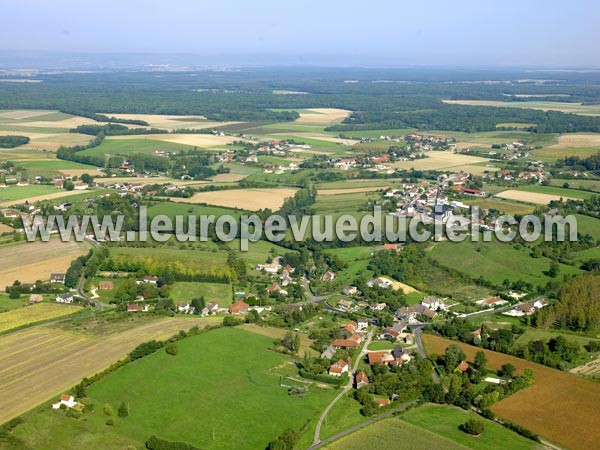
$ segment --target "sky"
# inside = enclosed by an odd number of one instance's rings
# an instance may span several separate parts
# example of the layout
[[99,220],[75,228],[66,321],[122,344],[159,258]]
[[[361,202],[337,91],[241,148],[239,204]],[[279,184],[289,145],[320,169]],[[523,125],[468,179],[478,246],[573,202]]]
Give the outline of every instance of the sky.
[[252,60],[253,54],[273,61],[340,61],[360,65],[507,65],[561,67],[600,67],[600,25],[600,3],[596,0],[512,0],[394,1],[318,0],[291,1],[281,0],[221,0],[217,1],[171,0],[105,0],[101,1],[79,0],[0,0],[0,52],[89,53],[186,53],[208,57],[225,56],[232,60]]

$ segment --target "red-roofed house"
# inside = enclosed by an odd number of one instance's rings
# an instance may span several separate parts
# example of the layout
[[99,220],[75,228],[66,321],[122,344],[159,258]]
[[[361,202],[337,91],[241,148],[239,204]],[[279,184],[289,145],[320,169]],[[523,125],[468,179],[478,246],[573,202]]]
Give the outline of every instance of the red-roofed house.
[[77,404],[74,397],[70,395],[62,394],[59,401],[52,404],[52,408],[55,409],[59,409],[63,404],[68,408],[72,408],[76,406]]
[[329,371],[329,375],[332,376],[338,377],[342,376],[343,373],[348,373],[349,368],[349,364],[346,362],[340,359],[330,367]]
[[356,389],[360,389],[360,388],[369,384],[369,381],[367,376],[363,370],[356,375],[355,380]]
[[462,373],[466,372],[469,368],[469,366],[468,362],[463,360],[464,361],[461,361],[455,369],[455,372],[459,372]]
[[233,303],[232,303],[229,308],[229,313],[232,314],[244,314],[248,313],[249,308],[249,304],[246,303],[242,301],[237,301]]

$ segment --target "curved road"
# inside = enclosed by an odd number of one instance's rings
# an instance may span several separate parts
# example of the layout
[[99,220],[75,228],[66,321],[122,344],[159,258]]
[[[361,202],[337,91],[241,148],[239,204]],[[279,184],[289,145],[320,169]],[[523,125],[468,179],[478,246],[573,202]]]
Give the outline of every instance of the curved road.
[[367,354],[368,348],[372,338],[373,330],[371,330],[367,335],[361,351],[355,359],[354,364],[349,373],[349,382],[337,396],[332,401],[323,412],[318,421],[315,430],[313,444],[310,448],[316,448],[320,443],[320,432],[322,424],[332,407],[353,387],[354,375],[362,358]]

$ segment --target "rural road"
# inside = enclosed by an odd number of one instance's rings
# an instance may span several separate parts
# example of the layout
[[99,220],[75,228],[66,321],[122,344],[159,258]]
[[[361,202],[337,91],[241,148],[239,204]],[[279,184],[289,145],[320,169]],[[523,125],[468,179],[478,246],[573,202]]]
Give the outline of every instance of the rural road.
[[349,373],[349,382],[337,396],[332,401],[323,412],[318,421],[315,430],[313,444],[310,448],[316,448],[320,443],[320,432],[322,424],[332,407],[353,387],[354,375],[362,358],[367,354],[369,344],[370,344],[373,334],[373,329],[368,333],[361,351],[355,359],[354,364]]
[[375,422],[380,420],[391,416],[397,413],[405,410],[413,405],[418,404],[419,400],[414,400],[410,402],[404,403],[393,409],[381,414],[364,421],[352,427],[342,431],[332,436],[317,443],[312,445],[308,450],[314,450],[337,440],[345,436],[361,429]]
[[[413,333],[416,346],[419,354],[423,359],[427,359],[427,355],[424,349],[420,333],[424,325],[413,326]],[[435,384],[439,384],[440,380],[438,375],[435,370],[435,365],[432,374],[432,378]]]

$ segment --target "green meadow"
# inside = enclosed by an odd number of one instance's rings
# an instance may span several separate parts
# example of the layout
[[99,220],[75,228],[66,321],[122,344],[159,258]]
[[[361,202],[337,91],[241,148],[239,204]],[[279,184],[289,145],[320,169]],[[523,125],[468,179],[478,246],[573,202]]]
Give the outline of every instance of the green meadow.
[[152,154],[158,150],[162,151],[177,152],[181,150],[188,150],[194,147],[182,144],[177,144],[165,141],[148,139],[142,137],[133,139],[116,139],[106,138],[99,146],[85,150],[80,154],[85,155],[98,156],[103,157],[108,154],[113,155],[129,155],[138,153],[145,154]]
[[[299,430],[316,420],[320,412],[336,393],[333,389],[313,386],[304,397],[290,396],[285,388],[279,386],[280,374],[292,373],[286,369],[291,361],[289,357],[269,350],[273,343],[272,338],[233,328],[223,328],[178,341],[179,353],[171,357],[163,349],[124,367],[88,388],[88,395],[95,405],[95,410],[85,421],[66,418],[63,411],[43,410],[16,429],[14,435],[33,447],[51,450],[66,448],[85,448],[122,449],[125,443],[136,443],[138,449],[152,435],[171,441],[183,441],[201,448],[224,449],[252,449],[265,448],[268,443],[288,427]],[[114,426],[106,426],[107,417],[103,412],[104,404],[110,404],[114,411]],[[115,412],[123,401],[129,406],[129,417],[120,419]]]
[[[445,438],[451,440],[460,445],[477,450],[502,450],[506,449],[519,450],[542,448],[538,444],[515,433],[494,422],[482,418],[474,413],[470,413],[456,407],[428,404],[411,410],[401,415],[402,419],[411,424]],[[470,418],[477,418],[485,423],[484,433],[477,437],[469,436],[458,428]]]
[[232,293],[232,289],[230,284],[211,283],[199,282],[176,282],[173,286],[170,295],[174,302],[179,303],[188,303],[194,298],[204,297],[206,302],[215,301],[221,306],[219,307],[231,305]]
[[[446,241],[434,244],[429,254],[444,266],[458,270],[476,278],[480,276],[493,283],[500,284],[506,279],[514,282],[520,280],[531,283],[535,286],[544,285],[552,279],[544,273],[549,270],[551,260],[545,257],[535,258],[531,257],[528,249],[513,243],[504,243],[494,239],[490,242],[472,242],[468,238],[462,242],[456,242]],[[572,266],[560,264],[560,275],[581,273],[580,270]]]

